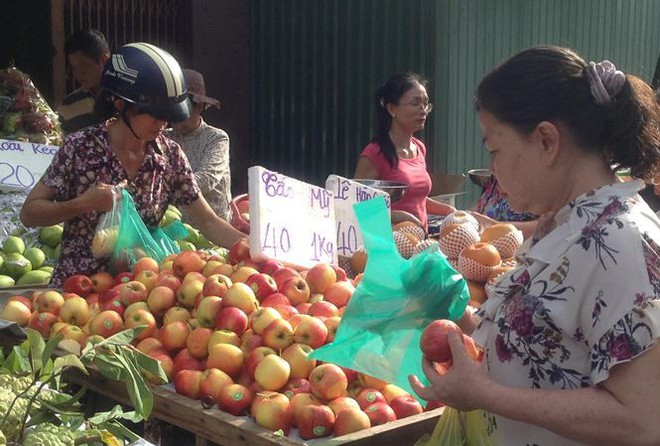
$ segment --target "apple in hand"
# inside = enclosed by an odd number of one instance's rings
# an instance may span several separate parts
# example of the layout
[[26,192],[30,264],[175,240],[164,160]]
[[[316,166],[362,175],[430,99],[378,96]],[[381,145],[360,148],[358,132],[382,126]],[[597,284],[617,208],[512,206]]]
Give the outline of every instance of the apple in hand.
[[448,335],[453,332],[462,335],[462,331],[458,325],[450,320],[440,319],[432,322],[426,327],[422,333],[420,340],[420,347],[425,357],[434,362],[443,363],[451,361],[452,357],[451,351],[448,340]]
[[334,428],[335,420],[335,416],[332,410],[326,405],[313,405],[309,404],[302,407],[296,418],[296,422],[300,437],[304,440],[325,437],[331,435]]

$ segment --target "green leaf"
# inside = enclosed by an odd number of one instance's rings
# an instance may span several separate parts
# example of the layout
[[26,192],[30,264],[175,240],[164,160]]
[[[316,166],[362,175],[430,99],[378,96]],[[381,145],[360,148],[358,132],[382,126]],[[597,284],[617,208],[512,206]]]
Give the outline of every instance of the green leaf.
[[161,365],[160,361],[150,357],[138,350],[131,350],[127,353],[133,356],[133,361],[138,365],[139,369],[146,371],[154,375],[160,379],[165,383],[169,381]]
[[45,364],[51,359],[53,352],[57,346],[60,340],[62,340],[62,335],[56,335],[51,337],[50,337],[48,341],[43,348],[42,357],[42,363]]
[[103,428],[111,433],[115,436],[121,439],[127,439],[130,443],[141,439],[140,437],[128,429],[122,424],[116,421],[112,421],[105,424]]
[[102,425],[100,424],[119,419],[125,419],[135,423],[142,421],[144,417],[142,417],[134,411],[124,412],[120,405],[115,405],[110,411],[97,413],[92,417],[89,418],[88,421],[95,426]]
[[53,413],[60,415],[73,416],[80,414],[80,410],[68,409],[58,405],[53,405],[47,402],[43,401],[42,400],[41,404],[43,408],[47,409]]
[[54,366],[53,373],[58,375],[65,368],[69,367],[73,367],[83,372],[84,374],[89,375],[89,373],[83,364],[77,356],[72,354],[68,354],[56,358],[53,365]]
[[117,360],[115,356],[111,356],[110,354],[105,353],[101,355],[97,355],[94,359],[94,363],[101,373],[106,377],[113,380],[118,381],[122,380],[125,374],[123,367],[120,361]]
[[20,346],[14,346],[11,352],[3,364],[3,368],[13,373],[18,374],[25,374],[27,373],[32,374],[32,370],[29,358],[28,352]]
[[137,364],[132,361],[126,351],[121,351],[116,357],[124,366],[126,385],[126,389],[132,404],[136,411],[145,418],[148,418],[153,408],[153,396],[148,386],[145,382],[137,367]]
[[27,328],[26,330],[27,334],[27,338],[32,366],[33,371],[35,375],[39,374],[42,368],[44,362],[43,355],[45,348],[45,342],[43,338],[40,333],[33,329]]
[[120,345],[125,345],[130,344],[131,341],[144,330],[146,326],[142,326],[131,329],[124,330],[96,344],[97,347],[101,346]]

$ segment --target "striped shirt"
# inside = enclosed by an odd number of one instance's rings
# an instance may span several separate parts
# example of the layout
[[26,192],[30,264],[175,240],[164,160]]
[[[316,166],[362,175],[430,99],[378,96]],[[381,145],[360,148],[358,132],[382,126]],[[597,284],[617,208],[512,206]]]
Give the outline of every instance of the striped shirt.
[[66,133],[70,133],[100,122],[94,113],[95,95],[90,91],[83,88],[79,88],[66,96],[57,111],[60,116],[60,120],[62,125],[62,130]]

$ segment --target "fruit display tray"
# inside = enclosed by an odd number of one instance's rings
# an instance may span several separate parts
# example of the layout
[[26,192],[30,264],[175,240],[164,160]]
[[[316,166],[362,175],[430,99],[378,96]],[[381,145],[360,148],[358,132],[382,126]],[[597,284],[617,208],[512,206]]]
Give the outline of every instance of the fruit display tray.
[[[237,417],[214,408],[203,409],[200,402],[183,396],[176,393],[166,386],[151,386],[154,396],[154,406],[152,416],[190,432],[196,436],[196,446],[210,446],[214,444],[221,446],[271,446],[275,445],[292,446],[312,445],[321,446],[364,446],[377,444],[381,446],[402,446],[413,445],[423,434],[432,432],[442,413],[442,407],[433,410],[343,436],[303,441],[295,438],[275,436],[273,432],[259,426],[248,416]],[[131,405],[123,384],[108,379],[93,370],[88,377],[75,369],[66,374],[66,379],[79,385],[86,385],[91,390],[122,404]]]

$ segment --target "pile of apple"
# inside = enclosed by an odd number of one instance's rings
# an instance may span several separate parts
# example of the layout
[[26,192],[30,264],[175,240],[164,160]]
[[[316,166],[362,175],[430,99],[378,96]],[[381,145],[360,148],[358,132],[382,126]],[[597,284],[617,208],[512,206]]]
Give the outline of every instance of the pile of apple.
[[[138,260],[132,270],[115,276],[102,272],[90,276],[76,275],[65,280],[62,290],[49,289],[10,298],[0,317],[38,330],[45,338],[55,333],[81,346],[106,338],[126,328],[145,327],[134,341],[134,347],[158,360],[178,393],[201,401],[200,406],[217,408],[235,415],[249,415],[262,427],[287,433],[293,425],[303,439],[345,434],[422,412],[422,405],[402,388],[330,363],[321,363],[309,357],[313,350],[333,340],[342,315],[354,292],[355,284],[340,267],[322,263],[302,272],[273,260],[257,263],[250,259],[248,245],[241,241],[230,248],[227,259],[200,251],[185,251],[167,258],[160,264],[147,256]],[[148,376],[154,384],[160,384],[154,376]]]
[[505,273],[513,269],[516,264],[514,257],[515,252],[521,245],[523,241],[523,233],[510,223],[498,223],[482,229],[476,219],[468,212],[456,211],[448,216],[442,221],[438,238],[439,249],[447,256],[450,264],[467,280],[470,297],[469,305],[478,309],[487,297],[484,287],[486,284],[493,283]]

